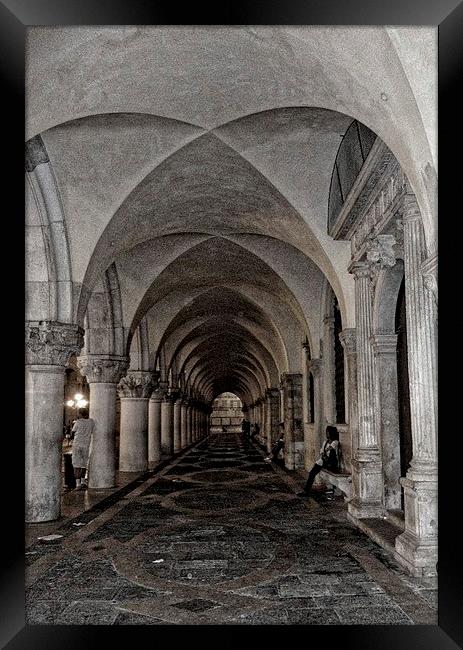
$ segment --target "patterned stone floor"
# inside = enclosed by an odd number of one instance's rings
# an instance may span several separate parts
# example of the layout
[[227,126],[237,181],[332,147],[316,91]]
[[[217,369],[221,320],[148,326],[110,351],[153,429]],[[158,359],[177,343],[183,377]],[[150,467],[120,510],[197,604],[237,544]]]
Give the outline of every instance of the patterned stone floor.
[[281,467],[264,462],[262,451],[235,434],[220,434],[200,443],[160,470],[149,472],[126,483],[122,489],[84,511],[59,523],[52,531],[62,536],[53,541],[39,541],[40,525],[27,526],[26,619],[29,624],[112,624],[116,625],[199,624],[437,624],[437,583],[408,577],[385,552],[347,521],[344,501],[321,494],[304,500],[296,496],[302,483]]

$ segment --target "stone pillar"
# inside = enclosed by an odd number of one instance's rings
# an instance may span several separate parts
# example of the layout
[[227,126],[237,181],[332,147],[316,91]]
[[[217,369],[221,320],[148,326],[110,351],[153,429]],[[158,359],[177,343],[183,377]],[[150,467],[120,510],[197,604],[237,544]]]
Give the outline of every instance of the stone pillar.
[[172,456],[174,447],[173,440],[173,399],[171,395],[166,394],[161,404],[161,445],[162,453]]
[[188,401],[186,397],[183,397],[181,404],[181,447],[182,449],[186,447],[188,443],[187,440],[187,427],[188,405]]
[[292,470],[296,468],[296,463],[295,444],[298,438],[302,438],[302,429],[296,425],[298,420],[302,424],[302,375],[298,373],[283,373],[282,378],[284,412],[285,434],[285,465],[288,469]]
[[266,390],[266,433],[267,451],[270,453],[272,445],[279,438],[279,390],[276,388],[271,388]]
[[357,452],[359,444],[358,437],[358,397],[357,374],[356,332],[356,328],[345,328],[340,335],[340,341],[344,350],[344,357],[346,366],[347,406],[347,421],[349,425],[351,440],[351,459],[355,456]]
[[336,423],[335,380],[335,353],[334,330],[334,316],[325,316],[323,320],[323,393],[324,415],[326,424],[332,424]]
[[159,463],[161,459],[161,406],[164,396],[164,388],[158,387],[152,394],[149,403],[148,432],[148,458],[149,466]]
[[376,369],[376,393],[378,400],[378,406],[377,411],[379,415],[378,421],[383,473],[384,494],[383,498],[386,509],[401,509],[401,491],[399,482],[401,469],[400,464],[400,445],[398,399],[397,360],[397,334],[375,334],[372,339]]
[[118,390],[121,406],[119,464],[119,470],[126,472],[142,472],[147,470],[148,466],[148,411],[149,399],[152,389],[152,373],[147,371],[129,371],[128,375],[120,380]]
[[314,398],[314,409],[313,438],[311,448],[311,466],[318,459],[322,441],[326,438],[322,432],[323,414],[322,374],[322,359],[311,359],[308,363],[309,370],[312,375]]
[[89,417],[94,420],[94,427],[91,440],[88,470],[89,477],[88,484],[90,488],[102,489],[114,487],[116,472],[115,441],[115,425],[117,386],[118,382],[127,370],[129,363],[128,358],[114,355],[87,355],[77,358],[77,364],[82,374],[86,376],[90,387],[89,410]]
[[79,326],[51,321],[26,322],[25,377],[25,408],[26,412],[25,431],[25,518],[27,522],[42,522],[57,519],[60,515],[62,480],[63,402],[64,392],[64,372],[66,364],[72,354],[78,354],[83,345],[83,330]]
[[193,441],[192,432],[192,419],[193,403],[192,399],[188,399],[187,412],[187,416],[186,420],[187,426],[187,445],[191,445]]
[[352,469],[353,496],[348,504],[348,513],[352,519],[382,516],[384,510],[382,502],[383,492],[381,458],[379,446],[376,414],[375,385],[375,372],[373,352],[371,341],[372,331],[372,301],[373,297],[371,277],[372,273],[371,264],[365,261],[351,264],[349,271],[355,275],[356,326],[357,343],[358,427],[358,448],[353,452]]
[[425,243],[421,217],[414,195],[405,194],[403,211],[405,283],[411,422],[412,428],[413,456],[406,478],[400,479],[404,490],[405,512],[405,532],[396,539],[396,551],[398,558],[416,575],[436,574],[437,550],[437,380],[436,302],[433,293],[428,288],[430,283],[422,274],[425,252]]
[[301,355],[302,373],[302,410],[304,437],[304,465],[306,469],[310,469],[314,462],[313,455],[313,442],[310,430],[311,416],[311,408],[309,392],[310,390],[310,372],[309,368],[310,358],[310,347],[307,337],[305,341],[302,345]]
[[179,392],[175,392],[173,395],[174,402],[173,403],[173,449],[174,453],[179,451],[182,447],[181,440],[181,411],[182,403],[181,396]]

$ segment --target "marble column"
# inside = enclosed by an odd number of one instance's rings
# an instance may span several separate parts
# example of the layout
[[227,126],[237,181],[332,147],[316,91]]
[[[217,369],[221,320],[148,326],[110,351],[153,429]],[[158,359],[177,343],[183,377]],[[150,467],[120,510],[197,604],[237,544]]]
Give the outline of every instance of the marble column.
[[[344,328],[340,334],[340,341],[344,350],[344,354],[346,374],[347,398],[346,402],[347,408],[347,423],[348,421],[351,440],[351,458],[355,456],[357,452],[359,444],[358,437],[358,398],[357,375],[356,331],[356,328]],[[344,458],[345,462],[350,462],[352,460]]]
[[352,520],[363,518],[382,516],[384,511],[382,500],[383,494],[382,469],[377,422],[375,388],[375,371],[373,351],[371,342],[372,330],[372,303],[373,299],[372,280],[372,265],[366,261],[352,263],[348,270],[355,276],[355,302],[357,343],[358,429],[358,448],[353,452],[352,465],[352,474],[353,496],[348,505],[348,514]]
[[270,453],[273,443],[278,439],[279,435],[279,390],[276,388],[271,388],[266,390],[266,444],[268,453]]
[[382,461],[384,492],[383,500],[387,510],[401,509],[401,490],[399,482],[401,470],[400,463],[400,444],[398,398],[397,359],[397,334],[377,334],[372,337],[372,341],[375,358],[376,374],[376,392],[378,400],[378,406],[377,411],[379,415],[378,422]]
[[85,375],[90,388],[89,409],[89,417],[94,420],[94,428],[92,434],[89,457],[88,474],[88,487],[98,489],[104,489],[114,487],[116,483],[115,426],[117,388],[118,383],[127,370],[129,363],[128,357],[112,355],[87,355],[77,358],[77,364],[82,374]]
[[322,372],[323,364],[321,359],[310,359],[308,363],[309,370],[312,375],[314,399],[314,407],[313,438],[311,446],[311,465],[319,458],[319,452],[322,442],[325,438],[324,432],[322,434],[323,416],[323,405],[322,382]]
[[181,439],[181,413],[182,401],[180,392],[176,391],[173,395],[174,402],[173,403],[173,449],[174,453],[178,452],[182,448]]
[[160,462],[161,458],[161,404],[164,398],[164,388],[158,386],[158,388],[153,392],[149,401],[148,434],[148,461],[150,467]]
[[152,373],[148,371],[129,371],[128,375],[119,380],[118,391],[121,405],[120,428],[119,470],[126,472],[142,472],[148,470],[148,412],[149,400],[152,389]]
[[187,427],[188,405],[188,399],[184,396],[181,402],[181,447],[182,449],[186,447],[188,443],[187,442]]
[[83,330],[79,326],[52,321],[26,322],[25,377],[25,409],[26,413],[25,426],[25,518],[27,522],[42,522],[57,519],[60,515],[62,480],[63,402],[64,388],[64,373],[66,364],[72,354],[78,354],[83,346]]
[[336,392],[335,383],[335,353],[334,330],[334,316],[325,316],[323,320],[323,393],[324,415],[326,424],[336,424],[336,405],[335,396]]
[[283,398],[285,431],[285,466],[292,471],[296,468],[296,459],[295,444],[298,436],[302,436],[302,430],[297,427],[296,420],[302,422],[302,375],[298,373],[284,373],[282,376]]
[[420,212],[413,194],[406,194],[404,198],[403,224],[404,228],[404,254],[409,384],[413,455],[406,477],[400,480],[404,490],[405,512],[405,532],[396,539],[395,547],[398,558],[416,575],[432,575],[436,573],[437,551],[437,391],[437,321],[435,296],[429,288],[429,281],[421,271],[425,260],[425,241]]
[[174,446],[173,441],[173,397],[167,393],[161,403],[161,445],[162,453],[171,456],[173,453]]
[[310,372],[309,368],[310,358],[310,347],[307,339],[302,345],[301,355],[302,373],[302,410],[304,437],[304,465],[306,469],[310,469],[312,466],[314,461],[313,454],[313,441],[310,429],[311,419],[311,408],[309,392],[310,392]]

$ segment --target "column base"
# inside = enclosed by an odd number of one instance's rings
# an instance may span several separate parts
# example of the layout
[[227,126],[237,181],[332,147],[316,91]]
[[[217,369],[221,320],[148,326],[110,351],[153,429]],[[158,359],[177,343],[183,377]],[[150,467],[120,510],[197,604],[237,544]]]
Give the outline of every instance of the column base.
[[378,502],[361,501],[358,497],[354,497],[348,501],[348,510],[347,517],[355,525],[358,519],[372,518],[378,518],[384,516],[384,507],[382,503]]
[[395,559],[411,573],[411,575],[418,577],[431,577],[437,575],[438,548],[436,540],[419,540],[407,531],[397,537],[395,543]]

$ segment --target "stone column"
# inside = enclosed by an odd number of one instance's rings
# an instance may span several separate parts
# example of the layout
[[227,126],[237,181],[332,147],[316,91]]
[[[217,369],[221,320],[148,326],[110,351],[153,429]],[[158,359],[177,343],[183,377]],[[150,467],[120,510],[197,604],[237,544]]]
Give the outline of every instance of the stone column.
[[336,424],[335,381],[335,353],[334,330],[334,316],[325,316],[323,320],[323,393],[324,415],[326,424]]
[[271,388],[266,390],[266,424],[267,434],[266,438],[267,446],[267,451],[270,453],[272,445],[279,438],[279,390],[276,388]]
[[296,420],[302,421],[302,375],[297,373],[284,373],[282,377],[284,412],[285,434],[285,465],[288,469],[292,470],[296,468],[296,462],[295,445],[297,437],[302,435],[301,429],[296,426]]
[[345,328],[340,335],[340,341],[344,350],[344,357],[346,366],[347,406],[347,419],[349,426],[351,441],[351,458],[354,458],[357,453],[359,444],[358,437],[358,397],[357,374],[356,332],[356,328]]
[[325,438],[324,434],[322,434],[323,412],[322,378],[322,369],[323,365],[321,359],[311,359],[308,363],[309,370],[312,374],[314,398],[314,412],[313,435],[313,439],[311,447],[311,466],[318,458],[322,442]]
[[187,416],[186,420],[187,426],[187,445],[191,445],[193,441],[192,434],[192,415],[193,405],[193,401],[190,397],[190,399],[188,399],[187,412]]
[[397,360],[397,334],[376,334],[372,338],[376,369],[376,392],[378,400],[378,414],[379,438],[381,445],[381,451],[383,474],[384,494],[383,498],[386,509],[401,509],[401,491],[399,482],[401,469],[400,464],[400,445],[398,399]]
[[405,283],[411,422],[412,428],[413,456],[406,478],[400,479],[404,490],[405,512],[405,532],[396,539],[396,551],[400,559],[416,575],[435,574],[437,557],[437,379],[436,302],[432,292],[428,289],[429,283],[421,273],[425,255],[425,243],[421,217],[415,198],[412,194],[405,194],[403,211]]
[[161,403],[161,445],[162,453],[172,456],[174,447],[173,440],[173,397],[167,393]]
[[174,402],[173,403],[173,449],[174,453],[178,452],[182,448],[181,439],[181,413],[182,401],[180,392],[176,391],[173,395]]
[[79,326],[51,321],[26,322],[25,377],[25,415],[25,518],[27,522],[41,522],[57,519],[60,515],[62,480],[63,403],[64,391],[64,372],[66,364],[72,354],[78,354],[83,346],[83,330]]
[[181,404],[181,447],[182,449],[186,447],[188,443],[187,442],[187,428],[188,406],[188,401],[186,397],[183,397]]
[[309,369],[310,357],[310,347],[307,338],[302,345],[301,357],[302,369],[302,408],[304,439],[304,465],[306,469],[310,469],[312,466],[314,461],[313,456],[313,441],[310,434],[311,412],[311,408],[309,392],[310,388],[310,373]]
[[162,387],[158,387],[152,394],[149,403],[148,432],[148,461],[150,467],[160,462],[161,458],[161,406],[164,396],[164,390]]
[[149,397],[152,391],[152,373],[147,371],[129,371],[128,375],[120,380],[118,387],[118,392],[121,404],[120,429],[119,470],[127,472],[142,472],[147,470],[148,466],[148,413]]
[[358,419],[358,446],[352,457],[352,474],[353,496],[348,505],[348,513],[352,519],[382,516],[384,510],[382,502],[383,493],[381,460],[376,413],[374,356],[371,342],[372,330],[372,305],[373,295],[371,278],[372,274],[372,265],[366,261],[352,263],[348,270],[355,276],[355,287],[357,347]]
[[90,387],[89,410],[89,417],[94,420],[94,428],[92,434],[89,457],[88,473],[89,475],[88,484],[90,488],[102,489],[114,487],[116,474],[115,439],[115,425],[117,385],[122,376],[126,373],[130,361],[125,357],[113,355],[86,355],[77,358],[77,364],[82,374],[86,376]]

